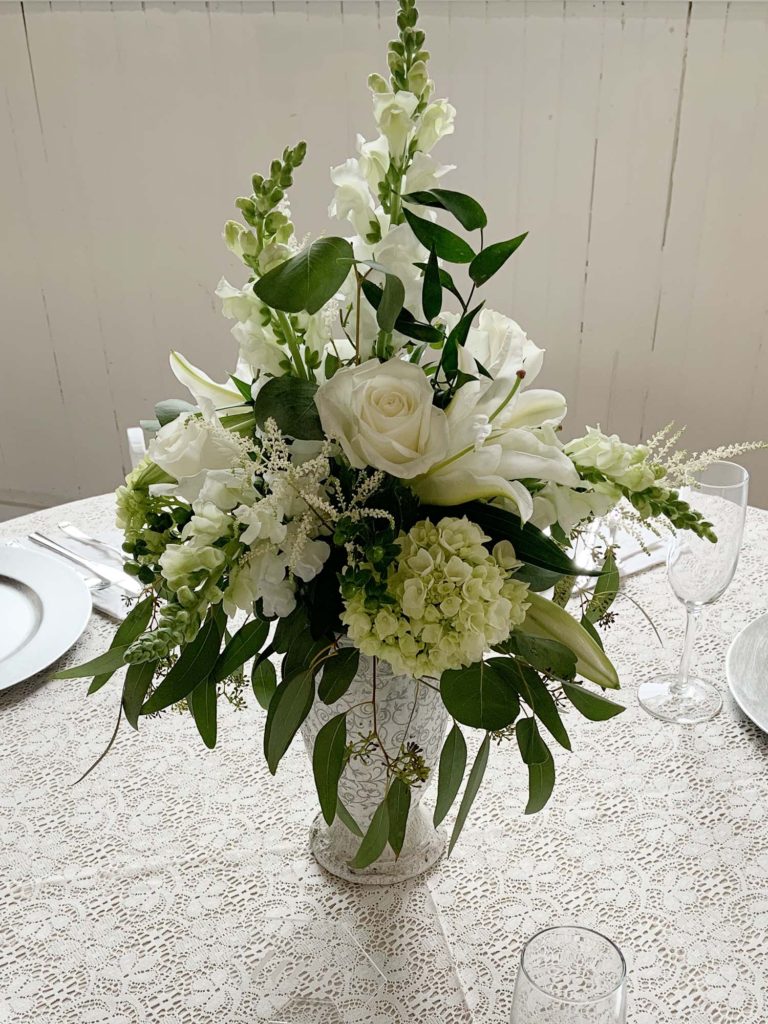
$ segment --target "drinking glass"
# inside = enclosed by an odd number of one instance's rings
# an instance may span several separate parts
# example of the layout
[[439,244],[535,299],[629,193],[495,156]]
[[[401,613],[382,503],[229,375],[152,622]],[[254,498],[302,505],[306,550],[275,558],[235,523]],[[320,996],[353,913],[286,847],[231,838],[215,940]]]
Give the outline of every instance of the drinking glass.
[[606,937],[588,928],[573,926],[547,928],[532,937],[523,948],[513,999],[511,1024],[626,1024],[626,965],[620,949]]
[[749,475],[743,467],[727,461],[717,461],[696,475],[695,483],[681,492],[681,496],[713,525],[718,542],[713,543],[685,530],[679,530],[670,546],[667,563],[668,577],[674,593],[687,610],[687,623],[683,653],[678,673],[657,676],[641,685],[638,691],[639,702],[644,709],[659,719],[679,724],[696,724],[714,718],[722,709],[722,698],[719,686],[691,672],[691,660],[704,606],[711,604],[722,596],[734,576],[741,547],[747,503]]

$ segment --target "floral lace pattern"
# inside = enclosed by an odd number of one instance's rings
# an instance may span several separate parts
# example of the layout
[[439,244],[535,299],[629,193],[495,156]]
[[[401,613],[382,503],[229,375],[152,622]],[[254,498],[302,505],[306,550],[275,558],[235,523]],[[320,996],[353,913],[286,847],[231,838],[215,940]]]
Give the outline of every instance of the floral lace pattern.
[[[140,738],[124,725],[108,758],[81,785],[71,786],[115,728],[118,679],[85,701],[86,681],[48,681],[45,674],[1,693],[0,838],[0,1021],[29,1024],[253,1024],[262,1020],[295,1024],[507,1024],[520,946],[536,929],[559,923],[582,923],[608,933],[627,955],[630,983],[629,1024],[759,1024],[768,1018],[766,925],[768,921],[768,739],[727,699],[720,718],[692,730],[676,729],[645,715],[634,700],[635,686],[656,669],[674,666],[682,639],[683,613],[667,586],[663,567],[627,580],[626,592],[652,616],[666,642],[662,650],[640,609],[620,596],[606,646],[621,675],[628,712],[606,727],[568,716],[574,752],[556,751],[559,781],[550,805],[540,815],[525,818],[526,777],[513,744],[492,748],[486,782],[453,855],[425,878],[373,890],[326,876],[310,857],[307,838],[315,807],[311,772],[301,742],[296,742],[272,779],[260,754],[264,714],[253,699],[244,713],[221,706],[220,743],[213,753],[204,749],[190,718],[169,713],[141,723]],[[744,625],[768,610],[768,512],[750,510],[738,576],[720,603],[711,608],[697,648],[700,669],[723,686],[726,646]],[[0,527],[0,542],[69,519],[92,533],[104,533],[112,523],[111,495],[12,521]],[[107,646],[114,624],[95,614],[85,635],[64,661],[73,665]]]

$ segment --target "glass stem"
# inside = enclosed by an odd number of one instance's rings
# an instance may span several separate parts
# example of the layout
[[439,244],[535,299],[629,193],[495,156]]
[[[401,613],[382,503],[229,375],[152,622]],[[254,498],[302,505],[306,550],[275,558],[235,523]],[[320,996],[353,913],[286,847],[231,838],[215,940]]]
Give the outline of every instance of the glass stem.
[[686,605],[687,619],[684,645],[679,670],[678,679],[674,685],[673,689],[680,691],[686,687],[689,677],[692,658],[702,612],[701,606]]

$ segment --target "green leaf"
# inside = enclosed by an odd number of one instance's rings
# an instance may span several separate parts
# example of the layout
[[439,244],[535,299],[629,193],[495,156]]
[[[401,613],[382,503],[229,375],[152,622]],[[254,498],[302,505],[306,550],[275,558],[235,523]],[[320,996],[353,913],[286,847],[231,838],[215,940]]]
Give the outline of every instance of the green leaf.
[[427,191],[419,191],[407,194],[402,197],[405,202],[425,206],[444,209],[452,214],[466,230],[475,230],[487,227],[487,217],[481,205],[473,198],[463,193],[451,190],[435,188]]
[[352,247],[346,239],[335,237],[324,237],[311,242],[302,252],[271,270],[253,284],[254,294],[272,308],[290,313],[305,311],[311,314],[317,312],[339,289],[348,275],[354,258]]
[[272,698],[277,687],[277,679],[275,667],[272,662],[265,658],[256,661],[253,666],[251,680],[253,692],[258,702],[263,709],[268,710]]
[[[134,606],[117,629],[110,645],[110,649],[129,645],[145,631],[152,615],[153,601],[151,597],[147,597]],[[89,695],[95,692],[108,682],[116,670],[108,671],[94,677],[88,691]]]
[[516,736],[522,759],[526,765],[536,765],[543,764],[551,756],[547,747],[540,735],[535,719],[531,717],[526,717],[519,720],[515,728]]
[[344,696],[348,689],[358,670],[360,653],[357,648],[342,648],[322,664],[322,675],[318,688],[318,697],[326,704],[333,704]]
[[580,623],[584,629],[599,647],[602,651],[604,648],[603,641],[599,632],[595,626],[586,616],[582,616]]
[[541,592],[546,591],[554,587],[563,577],[562,573],[539,568],[530,564],[524,564],[515,573],[515,579],[528,584],[530,590],[537,592]]
[[[303,670],[309,670],[311,664],[320,653],[329,647],[329,641],[325,639],[316,640],[309,631],[301,631],[293,636],[281,666],[281,679],[284,681]],[[317,666],[312,671],[313,679],[317,673]]]
[[314,779],[323,816],[328,826],[332,823],[336,815],[338,799],[338,783],[344,768],[344,757],[346,745],[346,711],[329,720],[319,731],[315,739],[312,758]]
[[270,772],[274,775],[281,759],[311,709],[315,694],[313,675],[309,671],[304,670],[278,686],[269,706],[264,735],[264,751]]
[[464,776],[467,758],[467,752],[466,743],[458,725],[454,723],[444,742],[440,758],[439,767],[437,795],[433,818],[433,823],[436,828],[445,817],[453,804]]
[[[452,293],[459,301],[463,307],[464,303],[463,298],[457,288],[450,274],[444,268],[439,268],[439,278],[441,286]],[[413,265],[425,272],[428,264],[424,262],[417,262]]]
[[442,288],[437,258],[434,247],[431,251],[422,282],[422,306],[425,318],[429,323],[436,318],[442,309]]
[[583,716],[592,721],[600,721],[607,720],[625,711],[625,707],[607,699],[601,695],[592,692],[579,684],[563,683],[563,690],[570,701]]
[[462,830],[469,812],[473,804],[483,779],[488,762],[490,743],[490,735],[486,734],[474,761],[465,789],[451,836],[447,855],[450,855]]
[[401,778],[395,777],[388,791],[387,798],[389,824],[388,841],[397,858],[400,855],[405,837],[411,801],[411,789]]
[[[480,501],[474,501],[452,508],[451,514],[457,517],[465,516],[490,535],[494,543],[503,539],[510,540],[519,559],[535,566],[562,574],[598,576],[600,570],[586,570],[578,568],[557,544],[529,522],[523,525],[518,515]],[[427,506],[421,509],[422,519],[431,516],[440,518],[446,514],[444,508]]]
[[299,634],[307,631],[309,627],[305,610],[300,604],[288,616],[279,618],[277,623],[272,641],[272,646],[275,653],[286,653],[295,637]]
[[219,657],[211,675],[213,682],[218,683],[236,671],[247,661],[260,652],[269,632],[269,623],[259,618],[245,624],[230,640]]
[[476,258],[473,250],[460,236],[436,223],[417,216],[409,210],[404,209],[403,213],[416,238],[429,250],[433,249],[438,257],[452,263],[470,263]]
[[519,632],[513,632],[507,641],[502,645],[506,653],[517,655],[539,672],[560,679],[570,680],[576,675],[576,656],[567,646],[556,640],[532,636]]
[[162,710],[187,697],[202,680],[208,677],[218,658],[224,624],[223,613],[219,614],[212,610],[206,619],[195,639],[182,648],[179,658],[163,680],[141,709],[141,715],[151,714]]
[[512,657],[508,659],[491,659],[493,666],[516,690],[555,739],[566,749],[571,750],[571,743],[556,704],[549,690],[536,671],[522,664]]
[[360,846],[354,858],[349,862],[351,867],[355,869],[363,869],[378,859],[387,844],[389,833],[389,820],[388,801],[386,795],[375,812],[366,831]]
[[469,268],[469,275],[473,282],[478,286],[487,282],[501,267],[523,242],[527,236],[527,231],[513,239],[493,244],[485,248],[473,258]]
[[525,810],[525,814],[537,813],[546,805],[552,793],[555,782],[555,767],[553,758],[550,753],[548,757],[543,763],[528,764],[529,786],[529,798]]
[[321,440],[325,437],[315,401],[318,384],[290,376],[271,378],[261,387],[254,404],[254,416],[257,425],[262,428],[268,418],[274,419],[282,433],[295,439],[308,440]]
[[360,838],[364,837],[361,829],[339,797],[337,801],[336,815],[349,831]]
[[240,393],[247,402],[252,402],[252,384],[242,380],[230,373],[230,379],[237,388]]
[[474,317],[484,304],[484,300],[472,310],[462,316],[448,336],[445,342],[441,359],[441,365],[447,377],[452,380],[458,369],[458,347],[465,344]]
[[206,746],[210,749],[215,748],[217,736],[217,687],[212,678],[208,677],[200,682],[191,692],[188,697],[188,704],[198,730]]
[[377,308],[377,323],[381,330],[388,332],[393,331],[397,319],[403,307],[405,299],[405,290],[400,278],[387,272],[381,300]]
[[67,679],[80,678],[92,675],[96,676],[107,673],[111,674],[124,664],[124,656],[129,644],[125,644],[117,647],[113,647],[90,661],[77,666],[68,668],[54,674],[52,679]]
[[129,665],[126,672],[122,698],[123,709],[126,720],[136,731],[138,728],[138,720],[142,705],[152,681],[158,663],[155,661]]
[[604,560],[601,570],[601,574],[593,590],[592,596],[584,615],[592,624],[596,623],[602,618],[612,605],[618,593],[620,585],[620,575],[613,551],[609,549]]
[[412,319],[405,318],[401,315],[396,322],[395,326],[395,330],[403,335],[412,339],[430,344],[442,343],[444,340],[444,334],[436,328],[426,324],[422,324]]
[[443,671],[440,683],[441,697],[446,708],[457,721],[468,726],[494,731],[504,728],[512,723],[519,713],[519,702],[515,690],[488,663],[480,662],[465,668]]

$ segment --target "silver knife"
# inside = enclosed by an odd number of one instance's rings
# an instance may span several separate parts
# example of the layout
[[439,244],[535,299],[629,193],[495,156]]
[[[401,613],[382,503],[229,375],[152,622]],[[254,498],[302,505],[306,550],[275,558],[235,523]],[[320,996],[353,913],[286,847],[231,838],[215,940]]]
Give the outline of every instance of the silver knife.
[[53,552],[81,567],[108,583],[119,587],[131,596],[139,597],[143,590],[141,584],[121,570],[108,565],[85,558],[77,554],[43,534],[38,532],[29,534],[29,540],[36,544]]

